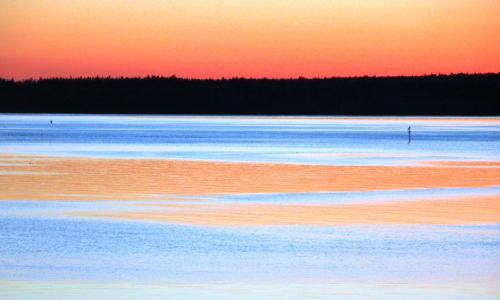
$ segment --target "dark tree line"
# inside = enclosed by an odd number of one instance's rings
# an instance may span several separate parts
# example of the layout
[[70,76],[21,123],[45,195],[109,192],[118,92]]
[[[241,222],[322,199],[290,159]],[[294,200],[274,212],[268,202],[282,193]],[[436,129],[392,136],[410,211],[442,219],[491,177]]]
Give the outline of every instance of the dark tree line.
[[94,113],[139,114],[229,114],[252,115],[499,115],[500,87],[500,73],[495,74],[477,74],[435,75],[412,77],[368,77],[305,79],[247,79],[239,78],[215,80],[180,79],[175,77],[115,78],[60,78],[18,81],[0,79],[0,112],[35,113]]

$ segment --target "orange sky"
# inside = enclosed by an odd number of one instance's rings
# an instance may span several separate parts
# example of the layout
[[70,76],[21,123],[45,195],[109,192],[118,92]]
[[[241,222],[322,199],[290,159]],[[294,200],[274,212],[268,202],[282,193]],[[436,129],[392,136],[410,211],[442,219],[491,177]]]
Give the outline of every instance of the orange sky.
[[374,75],[402,75],[461,72],[500,72],[500,0],[494,0],[105,0],[1,0],[0,5],[0,77],[17,79],[62,76],[144,76],[149,74],[204,78],[209,77],[296,77]]

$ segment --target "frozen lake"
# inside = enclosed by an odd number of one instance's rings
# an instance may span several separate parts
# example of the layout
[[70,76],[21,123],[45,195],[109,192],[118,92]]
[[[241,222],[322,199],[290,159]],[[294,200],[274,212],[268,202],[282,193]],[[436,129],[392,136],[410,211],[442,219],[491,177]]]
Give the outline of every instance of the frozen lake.
[[362,117],[328,118],[155,116],[29,115],[0,114],[0,290],[0,298],[92,298],[247,299],[311,299],[384,297],[389,298],[498,298],[500,278],[500,118],[450,118]]

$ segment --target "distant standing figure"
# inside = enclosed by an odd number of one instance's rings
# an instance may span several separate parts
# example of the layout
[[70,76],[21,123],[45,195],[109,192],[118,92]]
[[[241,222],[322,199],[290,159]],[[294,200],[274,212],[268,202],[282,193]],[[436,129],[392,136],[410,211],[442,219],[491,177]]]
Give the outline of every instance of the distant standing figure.
[[50,120],[50,124],[52,124],[52,120]]
[[408,127],[409,142],[408,142],[410,145],[411,141],[411,126]]

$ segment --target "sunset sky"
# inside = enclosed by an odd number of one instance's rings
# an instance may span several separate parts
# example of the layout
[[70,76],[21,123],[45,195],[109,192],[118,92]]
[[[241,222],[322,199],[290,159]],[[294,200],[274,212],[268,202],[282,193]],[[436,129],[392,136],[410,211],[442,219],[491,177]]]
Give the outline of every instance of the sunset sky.
[[500,0],[197,0],[1,0],[0,5],[0,77],[19,79],[62,76],[117,76],[174,75],[191,78],[250,77],[308,77],[374,75],[413,75],[433,73],[482,72],[500,72]]

